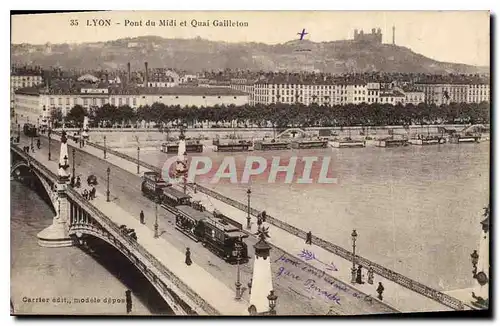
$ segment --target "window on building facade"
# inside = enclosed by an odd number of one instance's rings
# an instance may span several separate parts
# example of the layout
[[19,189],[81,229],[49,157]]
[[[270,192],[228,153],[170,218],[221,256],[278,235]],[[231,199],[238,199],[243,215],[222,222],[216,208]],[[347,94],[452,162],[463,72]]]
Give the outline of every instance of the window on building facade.
[[133,99],[133,106],[136,106],[137,104],[135,96]]
[[118,105],[121,106],[122,106],[122,98],[118,98]]
[[111,99],[111,104],[114,105],[115,105],[115,99],[113,96]]
[[89,99],[85,98],[83,99],[83,103],[85,106],[88,105],[88,100]]
[[51,97],[50,100],[50,104],[53,105],[54,105],[54,98]]

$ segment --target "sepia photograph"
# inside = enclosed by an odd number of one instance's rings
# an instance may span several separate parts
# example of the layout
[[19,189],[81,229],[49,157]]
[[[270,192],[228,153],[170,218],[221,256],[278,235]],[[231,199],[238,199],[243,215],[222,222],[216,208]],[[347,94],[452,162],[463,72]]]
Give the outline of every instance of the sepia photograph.
[[10,315],[122,316],[329,316],[403,317],[418,314],[479,317],[490,314],[490,190],[491,138],[490,11],[107,11],[28,13],[10,11]]

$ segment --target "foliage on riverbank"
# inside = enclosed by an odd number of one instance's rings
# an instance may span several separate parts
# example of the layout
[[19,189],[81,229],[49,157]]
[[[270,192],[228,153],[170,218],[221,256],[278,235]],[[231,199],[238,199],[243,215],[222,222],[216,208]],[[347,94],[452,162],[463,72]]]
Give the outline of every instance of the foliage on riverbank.
[[[66,117],[66,121],[81,127],[84,115],[89,114],[94,126],[110,127],[117,124],[123,125],[134,125],[140,121],[153,122],[157,124],[165,123],[184,124],[191,126],[196,126],[206,122],[217,125],[233,121],[240,127],[251,126],[299,127],[358,126],[430,124],[462,124],[490,123],[490,105],[487,101],[481,103],[454,103],[439,106],[422,103],[418,105],[396,105],[376,103],[372,104],[353,104],[329,106],[322,106],[315,104],[307,106],[300,104],[291,105],[282,103],[265,105],[259,104],[252,106],[247,105],[241,106],[187,107],[175,106],[169,106],[159,103],[134,109],[127,105],[118,107],[108,104],[88,110],[79,105],[72,108]],[[60,110],[54,110],[51,114],[53,121],[59,121],[61,117]]]

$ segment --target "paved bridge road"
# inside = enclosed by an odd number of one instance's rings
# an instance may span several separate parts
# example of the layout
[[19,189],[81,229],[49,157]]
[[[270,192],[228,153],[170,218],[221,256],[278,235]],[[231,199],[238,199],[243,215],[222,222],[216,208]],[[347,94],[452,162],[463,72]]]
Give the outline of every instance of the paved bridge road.
[[[346,290],[340,281],[336,281],[344,291],[334,287],[321,277],[321,273],[301,270],[306,264],[298,258],[289,255],[278,249],[273,249],[271,256],[272,260],[272,268],[275,275],[274,281],[275,289],[279,297],[277,310],[278,314],[307,314],[324,315],[330,310],[337,314],[362,314],[395,312],[392,309],[373,300],[367,301],[364,295],[351,289]],[[141,208],[144,212],[146,224],[152,231],[155,217],[155,206],[153,202],[142,196],[140,189],[141,180],[139,175],[130,173],[108,163],[101,159],[77,149],[75,156],[75,165],[76,175],[80,175],[82,182],[82,187],[86,187],[86,180],[89,173],[97,176],[99,184],[97,188],[99,192],[104,194],[106,190],[106,170],[109,165],[111,169],[110,180],[110,199],[130,214],[138,219]],[[174,229],[175,216],[159,206],[159,228],[161,235],[179,250],[183,252],[187,246],[191,248],[193,262],[197,264],[233,290],[236,279],[237,269],[235,265],[228,264],[204,248],[200,243],[196,243],[178,231]],[[246,264],[241,266],[241,282],[245,288],[252,275],[253,259]],[[48,138],[41,137],[42,148],[36,151],[34,155],[42,163],[48,160]],[[58,161],[60,142],[53,139],[51,143],[51,153],[53,161]],[[256,240],[253,236],[245,240],[249,248],[249,254],[253,258],[253,246]],[[79,146],[74,142],[69,140],[69,161],[71,170],[73,162],[71,146]],[[276,262],[282,256],[300,263],[294,267],[291,263]],[[30,141],[27,137],[22,136],[20,146],[29,145]],[[244,290],[243,299],[248,301],[248,290]],[[221,300],[233,300],[233,298],[221,298]],[[309,278],[315,280],[306,283]],[[282,275],[277,277],[281,269]],[[294,255],[299,253],[290,253]]]

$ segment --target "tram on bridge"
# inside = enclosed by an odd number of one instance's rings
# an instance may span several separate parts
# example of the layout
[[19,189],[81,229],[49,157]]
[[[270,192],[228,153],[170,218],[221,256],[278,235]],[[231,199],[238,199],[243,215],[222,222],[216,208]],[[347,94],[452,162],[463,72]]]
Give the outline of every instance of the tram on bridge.
[[[213,214],[206,211],[204,206],[200,203],[196,201],[192,201],[191,197],[183,192],[173,188],[171,184],[167,184],[157,172],[145,172],[143,176],[143,181],[141,185],[141,190],[143,195],[153,200],[161,200],[160,204],[165,209],[175,215],[175,228],[196,242],[202,242],[205,247],[229,263],[235,263],[239,258],[240,264],[249,261],[247,245],[242,241],[249,236],[242,232],[242,225],[232,220],[228,217],[216,211]],[[239,251],[235,249],[240,247]]]

